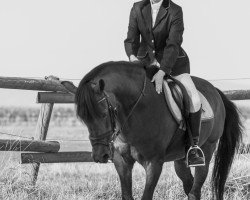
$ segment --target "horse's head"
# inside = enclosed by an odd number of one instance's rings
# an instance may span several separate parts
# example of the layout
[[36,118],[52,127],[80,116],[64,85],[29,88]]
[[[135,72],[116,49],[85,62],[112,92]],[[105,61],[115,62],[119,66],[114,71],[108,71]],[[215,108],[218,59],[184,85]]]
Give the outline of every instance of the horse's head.
[[89,137],[91,142],[92,148],[92,156],[95,162],[107,163],[109,159],[112,159],[113,147],[112,143],[115,135],[114,134],[116,126],[116,109],[115,98],[113,94],[105,91],[105,83],[103,79],[98,79],[100,80],[94,81],[81,82],[76,93],[76,100],[75,98],[77,113],[78,117],[85,123],[88,128],[89,132]]
[[[122,130],[126,126],[125,130],[128,128],[128,120],[142,97],[144,93],[146,82],[145,70],[142,65],[122,61],[120,62],[109,62],[98,66],[85,75],[81,81],[76,91],[75,100],[77,115],[86,125],[89,131],[89,136],[92,147],[92,156],[95,162],[107,163],[108,159],[113,159],[113,142],[117,135],[116,132],[116,126],[119,120],[119,130]],[[119,107],[119,116],[117,116],[117,107]],[[144,84],[143,84],[140,77],[144,77]]]

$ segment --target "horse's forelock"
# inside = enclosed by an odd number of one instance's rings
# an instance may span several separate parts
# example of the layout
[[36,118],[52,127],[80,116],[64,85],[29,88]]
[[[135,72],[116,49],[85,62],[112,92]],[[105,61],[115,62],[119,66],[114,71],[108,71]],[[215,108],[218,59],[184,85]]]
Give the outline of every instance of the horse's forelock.
[[89,121],[93,120],[95,118],[100,117],[100,112],[97,100],[96,101],[95,93],[94,89],[91,87],[91,83],[89,82],[84,82],[86,83],[81,83],[77,90],[75,98],[76,108],[77,115],[81,120],[86,121],[86,120]]

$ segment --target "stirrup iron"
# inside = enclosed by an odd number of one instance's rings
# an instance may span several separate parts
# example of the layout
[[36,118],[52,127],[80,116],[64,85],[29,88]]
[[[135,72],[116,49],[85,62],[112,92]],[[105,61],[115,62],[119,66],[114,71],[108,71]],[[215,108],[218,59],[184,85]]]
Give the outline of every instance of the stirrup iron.
[[[187,167],[194,167],[201,166],[205,166],[205,158],[204,154],[202,150],[199,146],[195,145],[193,146],[191,146],[187,152],[186,157],[186,161]],[[204,163],[200,164],[193,164],[189,165],[189,155],[192,150],[195,150],[201,159],[202,158],[204,161]]]

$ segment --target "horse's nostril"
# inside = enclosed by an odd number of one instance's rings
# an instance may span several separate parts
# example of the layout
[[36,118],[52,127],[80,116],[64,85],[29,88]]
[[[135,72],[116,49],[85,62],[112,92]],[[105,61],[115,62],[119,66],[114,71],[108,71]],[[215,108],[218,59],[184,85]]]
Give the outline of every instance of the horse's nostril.
[[104,154],[103,157],[104,160],[108,160],[109,156],[108,154]]

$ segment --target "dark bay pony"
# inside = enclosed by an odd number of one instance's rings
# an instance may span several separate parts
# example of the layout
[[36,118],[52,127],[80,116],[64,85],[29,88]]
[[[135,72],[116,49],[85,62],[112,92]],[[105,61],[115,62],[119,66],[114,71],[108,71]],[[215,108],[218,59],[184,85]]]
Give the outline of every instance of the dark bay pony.
[[[87,126],[90,134],[90,139],[93,149],[92,155],[95,162],[105,163],[112,159],[120,178],[123,200],[132,200],[132,170],[135,160],[142,165],[146,172],[146,182],[142,200],[151,200],[160,175],[162,171],[163,162],[173,161],[176,173],[183,183],[184,190],[187,195],[189,200],[197,200],[201,198],[201,188],[208,174],[209,164],[218,142],[219,142],[214,164],[212,179],[212,183],[214,192],[214,198],[221,200],[223,199],[224,186],[236,151],[242,135],[241,124],[237,110],[233,103],[226,98],[223,93],[214,87],[208,82],[199,78],[193,77],[194,82],[197,87],[208,100],[212,107],[214,114],[214,119],[202,124],[200,139],[200,145],[205,155],[206,161],[206,165],[202,167],[196,167],[194,178],[189,168],[187,168],[185,161],[186,134],[182,132],[176,132],[178,126],[165,102],[164,95],[156,93],[154,84],[150,82],[154,72],[146,72],[142,65],[125,62],[109,62],[101,65],[95,68],[86,75],[81,81],[77,90],[75,102],[78,116]],[[119,130],[118,134],[115,130]]]

